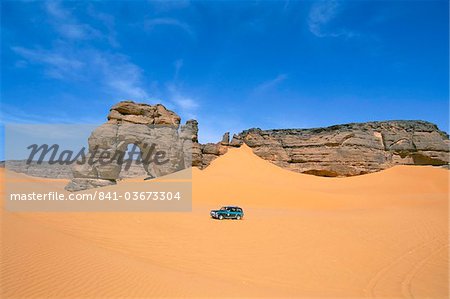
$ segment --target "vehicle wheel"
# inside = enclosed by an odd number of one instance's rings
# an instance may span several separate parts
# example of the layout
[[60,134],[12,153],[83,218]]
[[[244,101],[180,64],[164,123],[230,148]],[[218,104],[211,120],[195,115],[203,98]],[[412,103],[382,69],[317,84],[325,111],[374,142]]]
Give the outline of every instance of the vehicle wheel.
[[223,220],[224,219],[223,215],[219,215],[218,218],[219,220]]
[[241,220],[241,216],[239,215],[237,215],[236,219],[239,220]]

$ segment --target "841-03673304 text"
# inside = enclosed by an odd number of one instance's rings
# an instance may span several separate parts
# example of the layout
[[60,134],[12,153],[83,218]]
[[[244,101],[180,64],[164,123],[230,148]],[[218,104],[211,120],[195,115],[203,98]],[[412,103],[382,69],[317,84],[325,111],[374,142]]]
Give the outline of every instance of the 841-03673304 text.
[[93,201],[97,200],[102,201],[116,201],[120,200],[133,201],[178,201],[182,200],[182,192],[164,191],[128,191],[124,192],[110,191],[96,191],[98,190],[87,193],[73,193],[67,194],[59,192],[54,192],[40,193],[36,192],[26,193],[11,193],[9,197],[11,201],[60,201],[68,200],[73,201]]

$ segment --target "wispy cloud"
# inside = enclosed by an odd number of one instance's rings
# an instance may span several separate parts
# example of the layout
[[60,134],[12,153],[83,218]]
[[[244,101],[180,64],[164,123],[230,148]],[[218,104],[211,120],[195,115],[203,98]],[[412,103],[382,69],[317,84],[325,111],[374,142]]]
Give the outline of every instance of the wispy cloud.
[[51,50],[39,49],[29,49],[22,47],[16,46],[11,49],[17,54],[30,63],[37,64],[41,64],[46,66],[45,72],[49,77],[59,79],[63,79],[70,76],[71,77],[76,74],[86,66],[85,62],[84,62],[77,57],[72,56],[69,52],[55,51]]
[[175,94],[172,98],[173,101],[181,108],[185,110],[191,110],[195,109],[199,107],[199,105],[194,99],[184,96],[180,94]]
[[106,30],[106,33],[102,32],[102,38],[108,41],[109,44],[113,47],[119,47],[119,42],[117,38],[117,33],[115,29],[115,17],[112,15],[105,13],[97,11],[94,9],[93,5],[89,5],[87,11],[90,17],[94,19],[99,20],[104,26]]
[[121,95],[121,98],[125,98],[137,100],[146,100],[149,96],[143,85],[142,78],[142,69],[138,66],[130,62],[127,56],[120,54],[109,54],[93,50],[92,56],[93,58],[93,67],[101,72],[100,75],[104,77],[100,79],[107,88],[117,95]]
[[147,30],[151,30],[158,26],[171,26],[179,29],[191,36],[194,36],[194,32],[190,26],[188,24],[178,20],[174,18],[156,18],[152,19],[149,19],[145,21],[144,25]]
[[346,29],[340,28],[332,28],[330,25],[331,22],[336,19],[341,11],[341,5],[338,1],[334,0],[322,0],[324,1],[315,2],[312,6],[309,13],[308,20],[308,27],[310,32],[316,36],[321,38],[326,37],[340,37],[349,38],[358,35],[354,32]]
[[175,105],[175,108],[182,113],[185,117],[190,118],[196,118],[197,109],[200,107],[198,100],[192,97],[187,95],[181,91],[179,87],[174,84],[168,84],[167,86],[169,101]]
[[184,63],[183,59],[179,59],[174,62],[175,73],[174,71],[174,81],[177,81],[178,79],[179,73]]
[[51,18],[50,20],[53,24],[56,31],[64,37],[70,39],[79,40],[95,38],[101,36],[101,32],[89,25],[84,23],[80,23],[71,13],[69,10],[64,9],[61,5],[59,1],[46,1],[44,3],[46,11]]
[[103,122],[103,117],[96,118],[86,117],[80,116],[75,120],[71,118],[68,114],[63,111],[59,111],[54,113],[48,111],[44,114],[32,114],[26,111],[15,106],[10,105],[3,103],[1,105],[0,124],[10,123],[37,124],[41,123],[48,124],[52,123],[57,124],[94,124]]
[[48,14],[56,18],[61,19],[67,19],[71,17],[71,14],[67,11],[63,9],[58,1],[48,1],[44,2],[45,7]]
[[[122,99],[144,100],[149,97],[143,82],[143,71],[139,66],[131,62],[129,58],[125,55],[87,46],[82,46],[73,39],[84,39],[94,36],[90,35],[95,31],[95,37],[105,38],[101,31],[94,28],[89,24],[81,23],[72,15],[71,11],[59,2],[51,1],[44,3],[46,12],[50,21],[57,30],[60,36],[55,36],[52,47],[46,48],[39,47],[29,48],[18,46],[10,47],[22,59],[18,66],[25,67],[29,64],[41,66],[45,75],[49,78],[68,81],[93,82],[98,82],[98,87],[112,96],[115,100]],[[112,16],[97,12],[90,6],[88,10],[90,16],[98,19],[109,28],[108,40],[110,44],[118,45],[113,36],[114,20]]]
[[51,78],[68,81],[94,81],[99,83],[99,87],[113,96],[123,99],[145,100],[149,95],[143,86],[142,69],[138,66],[129,61],[127,56],[120,54],[114,54],[94,49],[84,49],[78,48],[69,44],[64,43],[50,49],[32,49],[20,47],[13,47],[12,50],[19,55],[29,63],[42,66],[45,74]]
[[178,0],[174,1],[160,0],[149,0],[149,3],[158,11],[165,11],[163,12],[180,9],[184,9],[190,6],[190,1],[188,0]]
[[173,62],[174,69],[174,73],[173,80],[169,81],[164,85],[165,89],[165,95],[167,99],[167,107],[175,110],[180,113],[183,118],[188,119],[196,118],[198,110],[200,106],[199,100],[195,97],[189,94],[183,87],[183,82],[178,80],[178,76],[184,63],[183,59],[179,59]]
[[262,93],[270,90],[274,88],[280,84],[288,78],[287,74],[279,74],[274,78],[270,80],[264,82],[260,84],[254,88],[254,93]]

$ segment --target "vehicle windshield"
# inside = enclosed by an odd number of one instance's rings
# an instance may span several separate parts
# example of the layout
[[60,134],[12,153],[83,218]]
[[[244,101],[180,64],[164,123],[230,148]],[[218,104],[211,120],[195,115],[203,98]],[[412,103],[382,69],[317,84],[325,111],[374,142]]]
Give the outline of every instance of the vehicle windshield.
[[219,210],[227,210],[227,208],[225,207],[223,207]]

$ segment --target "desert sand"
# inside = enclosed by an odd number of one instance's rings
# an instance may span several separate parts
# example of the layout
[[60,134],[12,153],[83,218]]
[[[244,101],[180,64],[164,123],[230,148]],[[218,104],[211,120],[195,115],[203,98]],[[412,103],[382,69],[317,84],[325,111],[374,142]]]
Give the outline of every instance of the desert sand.
[[[193,169],[193,212],[161,213],[71,212],[6,212],[2,203],[1,222],[1,298],[147,298],[162,297],[179,298],[246,297],[299,298],[448,298],[448,188],[449,170],[427,166],[399,166],[373,174],[344,178],[324,178],[289,172],[255,156],[248,147],[244,146],[216,159],[206,170]],[[240,205],[246,213],[243,221],[209,219],[209,211],[222,205]],[[63,190],[66,180],[52,180],[54,190]],[[126,191],[130,183],[125,180],[112,188]],[[13,174],[16,180],[37,180],[21,174]],[[2,170],[2,183],[6,178]]]

